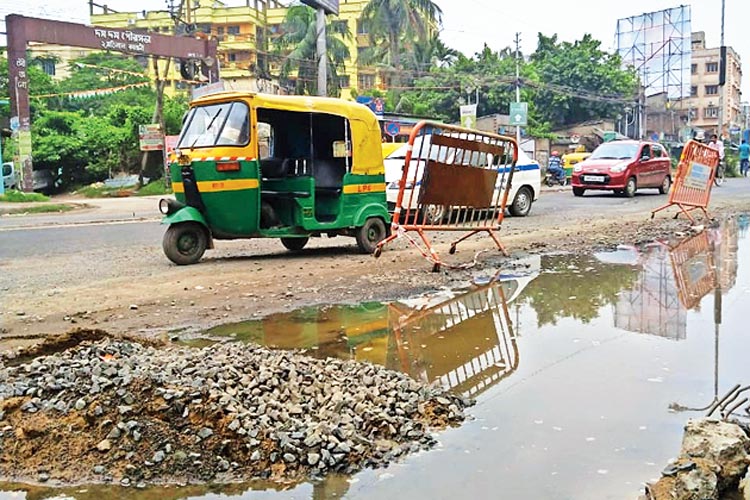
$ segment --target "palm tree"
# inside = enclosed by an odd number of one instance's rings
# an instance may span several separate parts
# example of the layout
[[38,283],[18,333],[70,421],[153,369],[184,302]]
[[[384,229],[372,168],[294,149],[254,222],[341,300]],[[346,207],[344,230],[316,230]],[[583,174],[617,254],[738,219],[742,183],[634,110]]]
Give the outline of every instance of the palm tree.
[[381,62],[388,65],[392,73],[392,86],[399,87],[401,79],[399,73],[403,70],[401,58],[403,47],[412,45],[416,41],[423,41],[429,38],[430,33],[441,23],[442,10],[432,0],[371,0],[364,9],[362,15],[362,21],[368,30],[372,47],[377,47],[373,54],[381,53],[382,58]]
[[423,41],[418,41],[414,43],[408,59],[405,64],[413,68],[418,74],[426,72],[431,68],[447,68],[453,65],[458,58],[459,52],[445,45],[438,35],[434,34],[430,38]]
[[[315,10],[305,5],[296,5],[289,8],[280,29],[281,35],[275,39],[276,51],[282,59],[281,77],[293,79],[296,71],[296,94],[317,94],[317,56],[316,51],[317,29],[316,23],[317,15]],[[345,60],[351,56],[349,50],[344,42],[344,38],[352,38],[346,22],[328,22],[326,27],[328,78],[328,94],[335,97],[340,94],[339,75],[345,68]]]

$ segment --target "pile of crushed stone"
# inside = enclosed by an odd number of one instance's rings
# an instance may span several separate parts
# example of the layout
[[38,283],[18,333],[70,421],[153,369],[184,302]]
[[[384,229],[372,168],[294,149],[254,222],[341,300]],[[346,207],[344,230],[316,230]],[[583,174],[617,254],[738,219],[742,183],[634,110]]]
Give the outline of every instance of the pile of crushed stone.
[[425,386],[403,374],[374,365],[333,359],[317,360],[295,352],[277,351],[254,345],[226,343],[200,349],[150,346],[131,340],[104,338],[85,341],[59,352],[28,359],[6,360],[0,368],[0,474],[5,480],[74,483],[119,481],[122,485],[143,487],[148,483],[223,481],[266,479],[282,482],[294,482],[332,472],[351,473],[367,467],[382,467],[408,453],[431,448],[435,444],[434,431],[464,421],[464,410],[471,402],[436,387]]

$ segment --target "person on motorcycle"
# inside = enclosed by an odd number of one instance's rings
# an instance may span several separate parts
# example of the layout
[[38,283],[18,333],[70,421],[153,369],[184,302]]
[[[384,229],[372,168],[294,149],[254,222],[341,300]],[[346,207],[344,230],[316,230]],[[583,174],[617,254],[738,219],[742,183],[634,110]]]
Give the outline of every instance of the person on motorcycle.
[[562,167],[562,162],[558,151],[552,151],[549,161],[547,170],[555,179],[561,182],[565,180],[566,176],[565,171]]

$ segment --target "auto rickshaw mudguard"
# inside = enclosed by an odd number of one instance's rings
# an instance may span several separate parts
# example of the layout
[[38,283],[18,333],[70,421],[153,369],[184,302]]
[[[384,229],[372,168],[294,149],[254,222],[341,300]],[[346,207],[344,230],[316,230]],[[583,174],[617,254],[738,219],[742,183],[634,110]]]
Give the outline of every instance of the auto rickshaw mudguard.
[[386,205],[383,203],[377,203],[373,202],[360,207],[353,219],[353,223],[354,227],[362,227],[367,219],[373,217],[381,217],[388,228],[391,222],[390,214],[389,216]]
[[162,219],[162,224],[174,224],[182,222],[197,222],[199,223],[208,229],[208,225],[203,215],[200,211],[193,207],[189,206],[184,206],[173,213],[166,216]]
[[169,225],[187,222],[194,222],[198,223],[205,228],[208,239],[208,248],[214,248],[213,243],[213,239],[211,231],[202,213],[194,207],[186,206],[164,217],[161,222],[163,224],[169,224]]

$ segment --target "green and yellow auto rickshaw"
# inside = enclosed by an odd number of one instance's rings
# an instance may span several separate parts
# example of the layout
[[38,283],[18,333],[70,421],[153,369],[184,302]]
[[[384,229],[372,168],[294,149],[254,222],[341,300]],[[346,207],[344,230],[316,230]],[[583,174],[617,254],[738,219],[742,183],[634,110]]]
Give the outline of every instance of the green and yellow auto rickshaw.
[[288,250],[301,251],[311,237],[344,235],[353,236],[362,252],[371,253],[386,234],[390,219],[387,211],[380,131],[376,117],[366,106],[337,99],[300,96],[285,96],[223,92],[200,98],[191,103],[170,166],[172,186],[176,199],[162,199],[158,205],[168,227],[163,240],[163,249],[169,259],[179,265],[196,263],[216,239],[278,238]]

